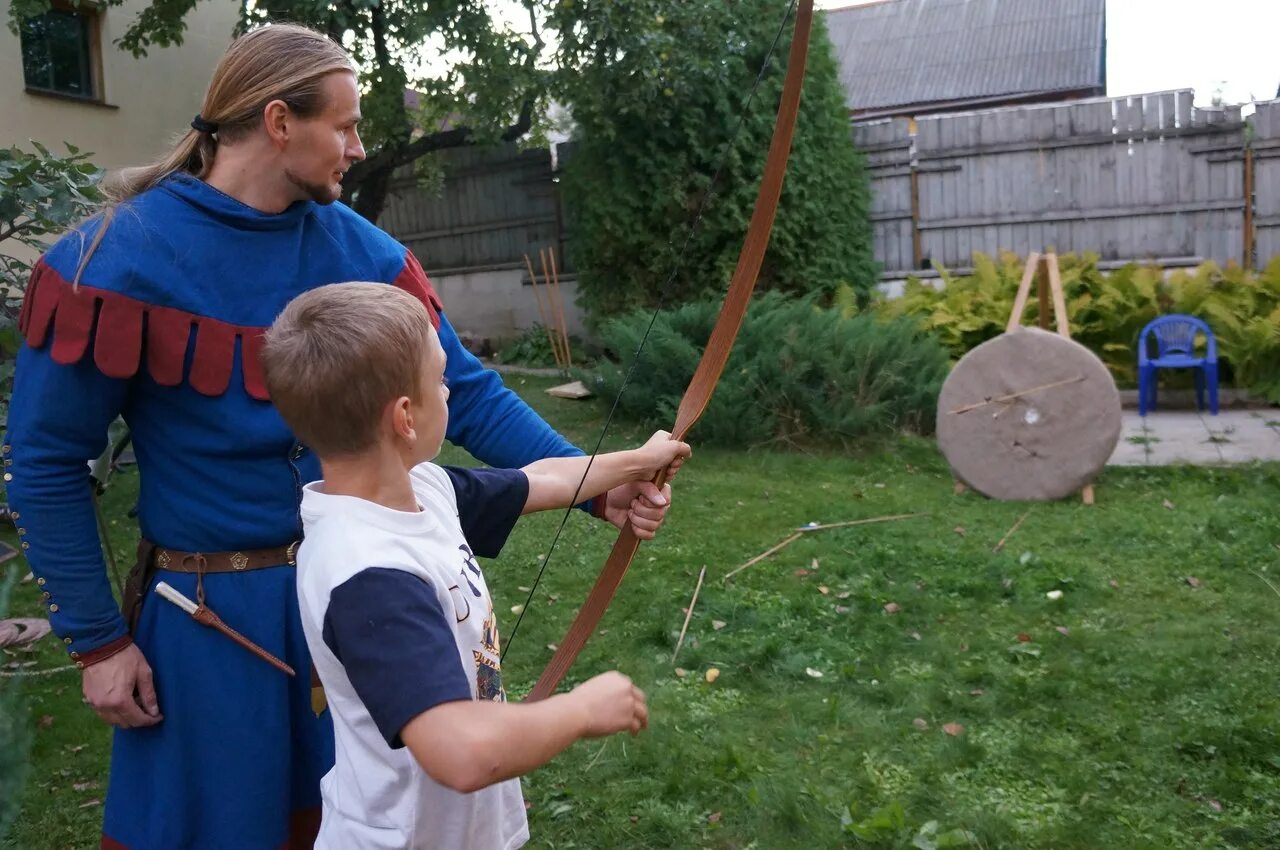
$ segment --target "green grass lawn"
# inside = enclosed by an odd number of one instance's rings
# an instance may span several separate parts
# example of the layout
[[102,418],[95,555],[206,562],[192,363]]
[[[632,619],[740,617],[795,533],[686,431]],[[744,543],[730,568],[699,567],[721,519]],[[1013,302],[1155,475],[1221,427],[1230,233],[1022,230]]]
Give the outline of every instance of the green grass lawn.
[[[930,442],[906,438],[860,456],[696,451],[677,481],[676,504],[661,539],[643,546],[609,613],[572,672],[574,682],[614,666],[632,675],[649,694],[653,723],[646,735],[582,743],[524,781],[535,848],[788,848],[973,846],[987,848],[1280,848],[1280,704],[1277,700],[1280,593],[1280,468],[1108,470],[1093,508],[1074,502],[1035,506],[1000,554],[991,549],[1028,507],[953,495],[946,466]],[[23,810],[8,848],[96,848],[110,737],[80,702],[77,675],[63,672],[24,681],[37,739]],[[609,528],[577,514],[572,519],[505,662],[505,679],[512,699],[529,688],[582,601],[613,540]],[[561,516],[547,514],[524,520],[501,557],[486,567],[508,633]],[[545,397],[546,379],[512,377],[510,382],[567,434],[587,445],[600,425],[597,407]],[[922,519],[814,533],[724,583],[720,577],[809,521],[828,522],[922,511]],[[135,534],[123,513],[134,497],[137,475],[128,472],[108,495],[114,546],[127,559]],[[677,663],[670,658],[698,572],[705,564],[707,578]],[[36,589],[28,583],[14,594],[15,615],[40,615]],[[46,638],[28,658],[47,668],[62,663],[61,646]],[[645,434],[623,429],[613,446],[639,441]]]

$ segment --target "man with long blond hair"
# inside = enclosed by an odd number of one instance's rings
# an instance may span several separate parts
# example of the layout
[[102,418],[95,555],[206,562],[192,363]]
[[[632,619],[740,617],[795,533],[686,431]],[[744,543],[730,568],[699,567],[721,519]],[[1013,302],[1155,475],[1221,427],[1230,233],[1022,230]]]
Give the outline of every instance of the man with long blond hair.
[[[448,359],[449,439],[495,467],[520,467],[540,458],[580,454],[462,348],[428,279],[412,253],[337,201],[344,173],[362,157],[358,81],[349,56],[328,38],[301,27],[273,24],[235,40],[220,63],[190,130],[161,162],[124,172],[110,188],[110,207],[50,249],[33,272],[20,323],[26,341],[19,357],[3,457],[12,515],[47,605],[52,626],[82,674],[85,700],[116,730],[102,841],[103,848],[257,850],[310,846],[318,823],[319,782],[334,760],[329,713],[313,711],[309,660],[295,597],[294,557],[300,534],[299,497],[303,486],[319,477],[319,465],[270,405],[259,358],[264,330],[295,295],[324,284],[355,279],[397,286],[424,302]],[[122,414],[132,430],[141,476],[139,562],[119,610],[107,580],[94,519],[85,462],[103,450],[109,423]],[[649,484],[620,487],[590,506],[593,513],[651,538],[670,498]],[[298,672],[292,678],[150,592],[162,579]]]

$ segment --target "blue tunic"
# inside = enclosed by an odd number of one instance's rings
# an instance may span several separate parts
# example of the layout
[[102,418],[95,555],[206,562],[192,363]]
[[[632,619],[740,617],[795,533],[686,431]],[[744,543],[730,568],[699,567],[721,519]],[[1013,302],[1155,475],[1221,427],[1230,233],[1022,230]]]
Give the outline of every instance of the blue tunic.
[[[318,460],[295,439],[267,399],[257,357],[263,331],[293,296],[321,284],[358,280],[398,285],[423,299],[438,326],[451,390],[447,438],[494,467],[517,467],[542,457],[580,454],[461,346],[417,260],[404,247],[341,204],[298,202],[276,216],[258,212],[188,175],[175,175],[120,208],[75,288],[70,283],[99,226],[97,219],[60,240],[36,266],[20,323],[26,342],[19,355],[4,451],[6,489],[26,555],[45,593],[52,626],[74,660],[85,661],[114,651],[130,639],[106,576],[90,496],[86,462],[104,450],[108,424],[122,414],[131,429],[141,477],[139,520],[143,536],[164,547],[187,551],[230,551],[284,545],[300,536],[299,488],[320,476]],[[292,680],[149,593],[134,639],[153,668],[163,722],[152,728],[116,731],[102,846],[163,850],[183,847],[275,850],[313,827],[319,779],[332,763],[332,733],[327,712],[317,719],[310,709],[309,661],[297,608],[291,566],[204,577],[208,604],[228,623],[300,671]],[[163,580],[194,597],[194,575],[163,573]]]

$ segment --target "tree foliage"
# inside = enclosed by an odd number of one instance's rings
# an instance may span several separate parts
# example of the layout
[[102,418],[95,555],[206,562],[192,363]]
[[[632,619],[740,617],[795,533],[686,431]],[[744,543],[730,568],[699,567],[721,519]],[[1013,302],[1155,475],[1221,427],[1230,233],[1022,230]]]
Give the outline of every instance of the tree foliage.
[[67,156],[56,155],[37,142],[32,142],[34,153],[17,148],[0,149],[0,427],[7,419],[7,407],[19,339],[17,321],[31,265],[27,259],[45,250],[47,238],[57,236],[92,212],[101,199],[98,185],[103,172],[89,161],[89,155],[69,144]]
[[[786,24],[754,98],[749,97],[789,3],[784,0],[627,0],[565,0],[550,19],[560,36],[559,65],[578,70],[564,77],[558,93],[573,111],[576,147],[565,163],[564,188],[573,226],[571,250],[578,273],[582,304],[595,319],[659,303],[698,209],[709,192],[712,196],[667,295],[669,301],[687,301],[724,292],[753,208],[782,89],[793,25]],[[815,19],[802,100],[788,173],[759,286],[791,292],[834,292],[843,282],[865,293],[876,279],[868,211],[870,192],[862,158],[852,147],[847,109],[821,15]],[[716,165],[723,159],[723,172],[712,186]]]

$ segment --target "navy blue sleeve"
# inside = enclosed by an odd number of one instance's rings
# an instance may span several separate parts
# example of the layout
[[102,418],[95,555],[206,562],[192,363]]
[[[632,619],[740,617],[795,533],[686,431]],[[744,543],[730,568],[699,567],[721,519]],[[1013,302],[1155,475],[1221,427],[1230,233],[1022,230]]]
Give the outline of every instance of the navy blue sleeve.
[[472,699],[470,680],[462,665],[450,621],[430,583],[403,570],[376,567],[363,570],[332,591],[322,630],[323,640],[343,666],[355,690],[385,740],[394,749],[403,748],[400,732],[413,718],[442,703]]
[[[552,428],[515,393],[506,387],[497,373],[487,368],[463,346],[444,314],[440,315],[439,339],[447,357],[445,374],[450,390],[448,423],[446,436],[449,441],[463,448],[483,463],[496,468],[520,468],[543,458],[580,456],[584,453]],[[589,500],[578,507],[590,508]]]
[[521,470],[503,469],[465,468],[444,466],[444,470],[452,482],[457,500],[459,521],[469,546],[475,555],[488,558],[497,557],[525,506],[528,496],[528,478]]

